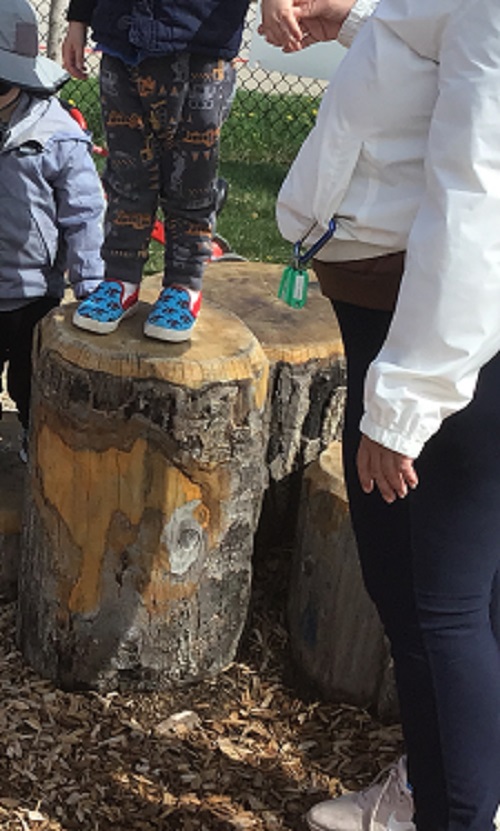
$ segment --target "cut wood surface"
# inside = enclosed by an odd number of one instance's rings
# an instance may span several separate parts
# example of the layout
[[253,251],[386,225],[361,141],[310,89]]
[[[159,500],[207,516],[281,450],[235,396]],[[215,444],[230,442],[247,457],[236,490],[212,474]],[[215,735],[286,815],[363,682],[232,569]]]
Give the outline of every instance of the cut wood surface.
[[246,617],[250,586],[252,545],[264,487],[264,439],[263,416],[268,386],[268,362],[253,333],[228,311],[207,304],[191,343],[170,345],[144,338],[142,330],[148,306],[142,302],[135,316],[123,322],[118,331],[105,337],[82,332],[70,323],[74,306],[65,306],[48,316],[41,325],[33,390],[29,490],[20,582],[19,635],[23,654],[36,669],[65,687],[155,687],[175,681],[189,681],[215,673],[232,660]]

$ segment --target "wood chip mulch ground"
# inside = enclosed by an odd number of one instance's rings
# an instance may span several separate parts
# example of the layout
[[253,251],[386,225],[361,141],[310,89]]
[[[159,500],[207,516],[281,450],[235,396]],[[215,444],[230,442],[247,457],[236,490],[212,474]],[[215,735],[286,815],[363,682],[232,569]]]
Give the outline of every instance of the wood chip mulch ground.
[[170,692],[131,694],[64,693],[34,674],[23,662],[15,646],[15,608],[11,605],[0,608],[0,830],[5,831],[248,831],[302,831],[304,813],[314,802],[366,784],[400,753],[400,727],[379,725],[364,711],[352,707],[323,703],[298,693],[300,680],[289,659],[283,609],[290,552],[274,549],[257,563],[251,614],[238,658],[218,679]]
[[[304,831],[303,813],[315,802],[363,786],[401,753],[400,726],[379,724],[365,711],[349,706],[321,702],[308,692],[289,656],[285,611],[290,550],[273,548],[256,558],[251,610],[238,658],[218,679],[168,692],[132,694],[65,693],[38,677],[24,663],[15,646],[15,605],[0,606],[0,831],[254,831]],[[13,408],[6,394],[0,396],[5,408]]]

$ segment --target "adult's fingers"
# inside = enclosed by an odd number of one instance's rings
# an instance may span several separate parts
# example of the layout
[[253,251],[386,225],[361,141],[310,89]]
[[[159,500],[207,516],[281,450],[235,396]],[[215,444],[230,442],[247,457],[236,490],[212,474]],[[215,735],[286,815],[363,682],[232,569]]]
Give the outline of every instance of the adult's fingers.
[[408,493],[409,488],[414,489],[418,484],[418,478],[413,465],[413,460],[401,454],[395,452],[363,436],[361,440],[357,458],[358,473],[361,486],[365,493],[371,493],[375,485],[386,502],[391,503],[397,498],[404,498]]
[[262,22],[258,28],[258,33],[264,37],[267,41],[273,45],[283,47],[300,44],[302,37],[302,32],[293,10],[282,9],[273,13],[264,14]]

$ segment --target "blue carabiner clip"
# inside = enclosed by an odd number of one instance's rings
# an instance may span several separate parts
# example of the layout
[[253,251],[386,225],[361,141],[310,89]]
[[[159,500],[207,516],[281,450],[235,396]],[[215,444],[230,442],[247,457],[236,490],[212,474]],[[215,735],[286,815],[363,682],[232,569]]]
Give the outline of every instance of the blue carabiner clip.
[[293,253],[293,265],[299,269],[304,267],[310,259],[312,259],[334,234],[336,229],[336,222],[333,217],[329,222],[327,230],[309,249],[302,253],[301,252],[301,246],[311,231],[303,238],[299,240],[294,244]]

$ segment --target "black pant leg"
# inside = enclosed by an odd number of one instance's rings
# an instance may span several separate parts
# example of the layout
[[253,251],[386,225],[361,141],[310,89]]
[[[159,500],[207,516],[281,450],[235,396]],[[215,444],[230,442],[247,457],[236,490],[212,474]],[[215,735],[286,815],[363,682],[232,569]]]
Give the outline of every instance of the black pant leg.
[[18,309],[5,313],[9,318],[8,368],[7,373],[7,387],[9,394],[17,406],[20,421],[24,428],[28,428],[31,391],[32,359],[33,337],[35,328],[38,322],[53,308],[59,304],[59,299],[48,297],[42,297]]

